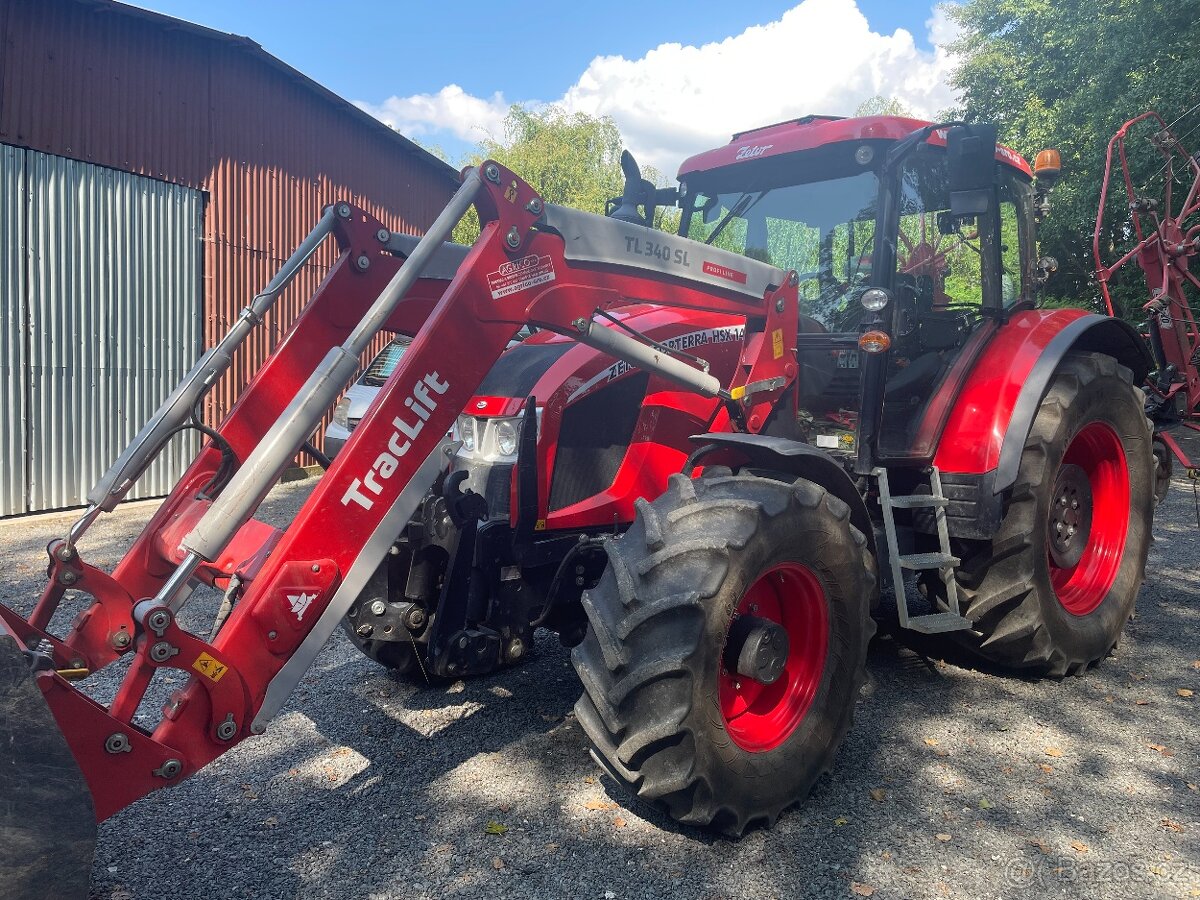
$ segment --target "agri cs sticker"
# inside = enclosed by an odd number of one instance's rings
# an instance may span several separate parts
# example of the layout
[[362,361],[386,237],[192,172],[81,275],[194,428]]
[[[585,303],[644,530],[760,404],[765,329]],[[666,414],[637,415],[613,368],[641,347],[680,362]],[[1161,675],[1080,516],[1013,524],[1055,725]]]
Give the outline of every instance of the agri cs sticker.
[[493,299],[498,300],[524,290],[554,281],[556,277],[551,257],[547,255],[542,256],[532,254],[521,259],[505,263],[498,270],[487,275],[488,286]]

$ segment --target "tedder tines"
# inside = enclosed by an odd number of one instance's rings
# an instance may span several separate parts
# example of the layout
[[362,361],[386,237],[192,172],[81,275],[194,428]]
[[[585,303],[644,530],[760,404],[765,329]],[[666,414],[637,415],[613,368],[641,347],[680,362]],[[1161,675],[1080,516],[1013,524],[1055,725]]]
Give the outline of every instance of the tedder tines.
[[[575,712],[610,777],[676,819],[737,836],[803,799],[847,733],[881,603],[877,575],[893,586],[897,626],[952,641],[991,664],[1034,675],[1065,676],[1105,657],[1123,631],[1144,574],[1154,498],[1152,440],[1139,388],[1154,364],[1137,332],[1114,318],[1036,304],[1050,264],[1035,257],[1035,214],[1056,171],[1051,154],[1033,171],[987,125],[813,116],[748,132],[682,165],[678,188],[654,188],[625,157],[626,190],[603,217],[547,204],[527,183],[494,161],[465,171],[459,191],[420,241],[391,233],[359,208],[337,201],[228,334],[204,356],[90,493],[87,513],[49,549],[49,584],[27,617],[0,606],[0,853],[6,897],[84,895],[96,821],[195,772],[233,745],[266,730],[333,631],[344,623],[360,647],[385,664],[456,678],[518,661],[537,627],[553,628],[571,647],[583,690]],[[363,351],[381,329],[414,339],[289,527],[278,530],[252,518],[264,497],[356,372]],[[304,260],[329,237],[341,255],[299,318],[218,428],[202,426],[197,405]],[[113,509],[171,434],[203,427],[208,442],[111,574],[85,563],[79,543],[97,516]],[[217,587],[226,597],[214,626],[192,634],[176,618],[196,586]],[[188,675],[151,728],[134,714],[160,668]],[[107,707],[75,685],[123,656],[127,672]],[[93,598],[64,637],[47,630],[66,590]],[[443,242],[472,203],[483,229],[470,249]],[[678,206],[678,235],[646,227],[663,205]],[[907,570],[929,603],[910,613],[903,587]],[[523,325],[537,333],[506,351]]]

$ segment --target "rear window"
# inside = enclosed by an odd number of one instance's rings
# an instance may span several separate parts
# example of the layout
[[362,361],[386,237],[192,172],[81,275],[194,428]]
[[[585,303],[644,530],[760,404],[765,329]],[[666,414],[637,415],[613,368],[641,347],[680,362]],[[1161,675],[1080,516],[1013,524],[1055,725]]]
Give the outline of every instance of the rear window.
[[387,345],[372,361],[359,380],[362,384],[375,387],[382,386],[394,371],[408,346],[408,342],[397,339]]

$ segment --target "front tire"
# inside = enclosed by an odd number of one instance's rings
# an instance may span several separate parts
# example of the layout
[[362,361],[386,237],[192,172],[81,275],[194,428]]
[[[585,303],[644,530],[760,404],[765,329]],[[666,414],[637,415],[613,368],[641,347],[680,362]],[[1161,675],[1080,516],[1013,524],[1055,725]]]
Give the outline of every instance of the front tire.
[[1001,667],[1040,676],[1060,677],[1079,672],[1110,653],[1130,616],[1144,575],[1155,497],[1155,465],[1150,428],[1130,371],[1106,355],[1091,353],[1069,355],[1060,366],[1035,417],[1022,454],[1018,476],[998,532],[990,542],[966,542],[955,550],[964,561],[956,572],[973,630],[955,635],[971,653]]
[[[673,475],[667,491],[654,502],[638,501],[638,516],[624,537],[608,545],[610,563],[597,586],[583,596],[590,631],[571,656],[584,688],[575,714],[593,744],[593,757],[618,783],[682,823],[711,827],[735,837],[754,825],[771,825],[785,807],[804,798],[831,762],[848,729],[864,675],[867,645],[875,629],[868,612],[875,590],[874,563],[863,536],[850,524],[848,507],[814,483],[801,479],[793,483],[711,470],[699,480]],[[751,615],[786,633],[788,648],[778,680],[768,684],[737,674],[730,656],[731,624]]]

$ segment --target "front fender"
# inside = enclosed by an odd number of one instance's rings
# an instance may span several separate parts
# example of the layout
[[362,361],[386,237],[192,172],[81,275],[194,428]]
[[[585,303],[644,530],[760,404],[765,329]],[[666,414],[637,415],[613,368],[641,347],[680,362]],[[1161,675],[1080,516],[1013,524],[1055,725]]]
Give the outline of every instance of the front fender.
[[872,555],[877,555],[875,532],[867,507],[859,490],[840,462],[827,453],[808,444],[785,438],[760,434],[732,433],[708,433],[690,438],[702,447],[689,460],[695,465],[699,456],[709,448],[735,451],[749,466],[781,472],[804,478],[817,484],[849,506],[851,522],[866,538]]
[[1017,314],[1004,324],[979,356],[952,407],[934,457],[934,463],[942,473],[981,475],[994,471],[992,488],[996,494],[1014,485],[1026,437],[1057,368],[1069,351],[1106,353],[1133,371],[1135,385],[1143,382],[1153,363],[1148,349],[1134,328],[1121,320],[1074,309],[1029,310]]

